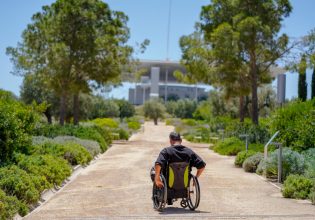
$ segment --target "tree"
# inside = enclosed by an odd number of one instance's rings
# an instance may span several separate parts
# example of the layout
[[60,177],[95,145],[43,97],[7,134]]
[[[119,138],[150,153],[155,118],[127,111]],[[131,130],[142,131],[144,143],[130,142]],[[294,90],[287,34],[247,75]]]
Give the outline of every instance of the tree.
[[[242,82],[249,81],[252,99],[252,121],[258,125],[258,99],[257,92],[258,86],[262,83],[270,82],[270,67],[274,65],[276,61],[288,51],[288,37],[284,34],[278,36],[283,18],[288,16],[292,9],[289,0],[269,0],[263,1],[255,0],[251,1],[233,0],[213,0],[211,4],[202,8],[200,25],[202,33],[201,37],[202,43],[206,45],[205,49],[199,50],[197,58],[201,57],[200,61],[196,62],[196,56],[191,55],[187,58],[192,61],[194,67],[199,63],[206,63],[202,67],[203,71],[199,74],[195,70],[195,74],[212,79],[220,85],[226,88],[228,94],[232,91],[236,91],[240,88],[240,94],[243,93],[242,88],[247,89],[247,86],[242,85]],[[186,58],[185,50],[187,46],[184,49],[183,58]]]
[[26,75],[30,73],[34,73],[39,75],[49,81],[49,85],[60,98],[60,124],[63,125],[65,119],[67,98],[73,96],[73,105],[74,123],[77,124],[79,120],[79,94],[91,92],[90,83],[92,80],[98,85],[104,84],[118,77],[121,72],[122,67],[126,64],[132,51],[131,47],[125,45],[129,37],[129,30],[126,24],[128,20],[127,16],[121,12],[111,11],[108,5],[100,0],[58,0],[50,6],[44,6],[41,12],[35,14],[32,18],[32,23],[28,25],[26,29],[23,33],[22,43],[18,44],[17,48],[8,48],[7,51],[16,67],[15,74],[19,74]]
[[153,119],[155,125],[159,124],[158,123],[158,119],[160,118],[163,118],[165,113],[165,108],[163,104],[159,102],[160,101],[156,99],[152,99],[144,103],[143,109],[144,113],[144,116],[149,118],[152,119]]
[[56,108],[58,100],[58,98],[54,95],[53,91],[50,90],[46,82],[42,79],[33,74],[30,74],[25,76],[23,83],[21,87],[20,94],[22,101],[27,104],[31,104],[35,101],[38,104],[46,103],[47,107],[44,113],[47,119],[48,123],[52,124],[52,116],[56,113],[57,109]]
[[119,107],[119,117],[122,119],[127,117],[128,118],[134,116],[135,112],[135,109],[133,105],[127,101],[123,99],[119,100],[115,100],[115,101]]
[[306,74],[306,70],[307,66],[306,57],[305,55],[302,55],[301,62],[299,63],[298,70],[299,75],[298,84],[298,98],[302,100],[302,101],[306,101],[307,97],[307,91]]

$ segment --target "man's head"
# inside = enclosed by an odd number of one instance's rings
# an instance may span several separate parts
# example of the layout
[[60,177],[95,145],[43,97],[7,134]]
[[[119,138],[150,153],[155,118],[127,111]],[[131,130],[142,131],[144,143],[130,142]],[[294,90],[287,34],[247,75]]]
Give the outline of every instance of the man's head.
[[169,136],[171,146],[172,145],[177,144],[181,144],[182,140],[179,133],[173,132],[171,132]]

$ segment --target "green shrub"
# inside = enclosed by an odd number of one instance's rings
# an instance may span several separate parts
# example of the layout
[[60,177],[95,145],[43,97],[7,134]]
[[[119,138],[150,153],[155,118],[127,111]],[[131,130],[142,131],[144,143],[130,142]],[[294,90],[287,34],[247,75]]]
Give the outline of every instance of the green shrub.
[[[303,174],[305,167],[305,162],[304,157],[297,152],[291,150],[291,149],[287,148],[283,148],[282,157],[282,169],[283,175],[282,177],[284,181],[288,175],[293,174]],[[261,160],[261,161],[257,169],[257,173],[260,174],[264,173],[268,178],[273,178],[277,177],[278,169],[278,149],[270,154],[266,160]]]
[[234,161],[235,166],[242,167],[244,161],[249,157],[255,154],[256,154],[256,152],[251,150],[246,151],[248,152],[244,151],[242,151],[238,153],[235,159],[235,163]]
[[43,144],[38,146],[34,146],[32,150],[32,154],[42,155],[43,154],[50,154],[55,156],[64,158],[66,160],[72,165],[77,165],[79,164],[84,165],[90,162],[92,158],[90,154],[85,148],[78,144],[71,142],[66,143],[62,145],[51,142],[47,142]]
[[1,220],[12,219],[18,213],[22,216],[26,215],[28,213],[28,209],[26,205],[21,202],[14,196],[6,196],[5,192],[1,190],[0,191],[0,218]]
[[75,143],[84,147],[93,157],[101,153],[101,149],[99,143],[95,141],[90,140],[86,140],[74,137],[75,136],[58,136],[53,139],[49,139],[55,143],[58,143],[62,145],[70,142]]
[[249,143],[265,143],[269,140],[270,136],[268,129],[267,124],[262,122],[258,125],[253,124],[249,119],[245,119],[245,121],[240,123],[238,119],[233,119],[235,120],[231,120],[226,124],[225,131],[226,135],[231,136],[239,137],[239,135],[245,134],[249,135],[248,139]]
[[306,168],[305,170],[305,174],[304,175],[309,178],[314,179],[315,179],[315,148],[311,148],[306,151],[302,152],[303,157],[304,155]]
[[132,130],[136,130],[135,131],[140,129],[141,128],[141,124],[139,122],[135,121],[131,121],[129,122],[128,123],[128,128]]
[[11,196],[15,196],[21,201],[27,204],[34,204],[40,199],[40,194],[44,189],[49,188],[49,184],[44,177],[36,176],[38,175],[29,174],[25,171],[15,166],[6,167],[0,168],[0,189],[6,192],[6,194]]
[[128,140],[130,135],[129,135],[128,131],[125,130],[121,128],[120,128],[118,129],[117,130],[119,135],[119,139],[122,140]]
[[291,147],[293,150],[300,151],[315,147],[315,134],[314,136],[315,125],[314,121],[315,99],[309,101],[303,102],[298,101],[292,102],[283,108],[279,108],[272,116],[271,120],[271,130],[273,133],[279,130],[280,132],[277,139],[287,147]]
[[135,107],[130,103],[129,102],[129,101],[121,99],[122,100],[115,100],[116,103],[119,107],[119,117],[122,118],[128,118],[134,116],[135,112]]
[[23,152],[27,151],[27,147],[31,144],[31,138],[30,133],[32,133],[34,127],[39,118],[37,113],[29,106],[27,106],[11,98],[10,93],[1,92],[0,95],[0,165],[11,160],[15,151]]
[[311,180],[303,176],[299,175],[289,175],[285,181],[283,186],[282,193],[285,198],[304,199],[309,198],[309,197],[311,190],[314,186],[314,182]]
[[176,107],[175,105],[174,113],[173,113],[175,117],[182,118],[193,118],[193,114],[196,110],[197,106],[197,102],[192,100],[186,99],[180,99],[180,100],[176,102]]
[[256,172],[257,167],[260,162],[263,158],[264,156],[261,152],[257,153],[245,159],[245,161],[244,161],[242,166],[246,173],[247,172]]
[[33,155],[29,156],[23,155],[18,155],[17,158],[17,165],[28,173],[33,174],[37,176],[45,177],[45,178],[49,184],[50,182],[50,188],[54,185],[61,185],[64,180],[71,174],[71,168],[68,164],[66,160],[57,157],[52,155]]
[[182,119],[182,123],[185,125],[190,126],[196,126],[198,124],[197,121],[196,121],[193,119]]
[[111,118],[96,118],[98,119],[94,119],[92,122],[96,124],[97,126],[104,127],[114,128],[118,128],[119,126],[118,122]]
[[89,140],[93,140],[98,142],[101,148],[102,152],[106,151],[107,148],[109,143],[111,142],[111,138],[109,132],[104,128],[103,128],[96,126],[84,126],[64,125],[66,126],[55,125],[41,124],[41,125],[37,127],[34,133],[34,135],[39,136],[43,136],[53,138],[59,136],[74,136],[81,139]]
[[218,142],[214,147],[213,150],[218,153],[222,155],[238,155],[236,154],[243,150],[245,145],[244,142],[239,139],[235,137],[230,137],[232,138],[227,138]]

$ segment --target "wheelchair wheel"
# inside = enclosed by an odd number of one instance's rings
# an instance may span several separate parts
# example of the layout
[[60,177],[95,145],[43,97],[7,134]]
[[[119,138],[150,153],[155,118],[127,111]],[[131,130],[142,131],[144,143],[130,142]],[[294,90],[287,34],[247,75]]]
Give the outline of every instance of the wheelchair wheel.
[[189,189],[187,201],[189,209],[191,210],[195,210],[199,205],[200,199],[200,188],[198,180],[195,176],[191,175],[191,177],[189,183]]
[[165,177],[162,174],[160,177],[162,182],[163,182],[164,187],[160,188],[159,188],[153,183],[152,197],[154,209],[159,210],[157,211],[162,211],[164,208],[166,204],[167,200],[167,185]]

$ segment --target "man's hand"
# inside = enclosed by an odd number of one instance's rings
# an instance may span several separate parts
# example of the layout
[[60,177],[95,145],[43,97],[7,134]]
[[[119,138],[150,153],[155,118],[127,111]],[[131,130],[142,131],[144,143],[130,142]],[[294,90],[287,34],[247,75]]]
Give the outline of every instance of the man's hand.
[[162,167],[158,164],[155,164],[155,183],[158,188],[162,188],[164,186],[160,178],[161,168]]
[[155,185],[159,188],[165,187],[164,186],[164,185],[160,178],[156,179],[155,180]]

